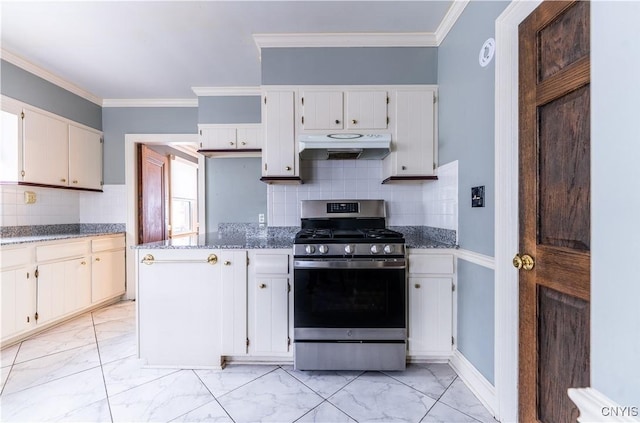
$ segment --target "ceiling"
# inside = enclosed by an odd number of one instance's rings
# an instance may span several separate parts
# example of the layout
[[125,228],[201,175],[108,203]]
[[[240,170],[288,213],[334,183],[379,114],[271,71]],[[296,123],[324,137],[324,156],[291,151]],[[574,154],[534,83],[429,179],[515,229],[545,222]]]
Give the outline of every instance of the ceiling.
[[108,99],[196,99],[193,87],[255,87],[261,84],[259,50],[254,39],[253,34],[327,33],[435,33],[447,15],[454,1],[135,1],[43,1],[1,1],[1,38],[3,57],[12,62],[32,65],[74,85],[96,102]]

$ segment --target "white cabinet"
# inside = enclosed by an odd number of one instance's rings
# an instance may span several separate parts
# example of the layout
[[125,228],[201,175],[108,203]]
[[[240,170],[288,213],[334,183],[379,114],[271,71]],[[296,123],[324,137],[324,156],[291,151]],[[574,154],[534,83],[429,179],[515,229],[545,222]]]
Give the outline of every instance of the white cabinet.
[[[136,256],[137,272],[139,355],[149,366],[164,366],[190,368],[220,368],[222,352],[221,332],[222,310],[221,267],[219,250],[196,249],[138,249]],[[150,261],[148,255],[154,259]]]
[[297,152],[297,145],[295,137],[294,110],[294,91],[267,90],[263,92],[262,119],[264,127],[264,145],[262,157],[262,180],[266,182],[300,182]]
[[55,187],[72,188],[102,191],[102,136],[101,132],[48,112],[29,106],[17,101],[3,97],[1,163],[0,177],[2,181],[19,183],[27,185],[34,184]]
[[249,302],[250,306],[249,347],[250,356],[291,356],[290,333],[290,293],[291,285],[290,262],[291,256],[288,250],[253,251],[250,260],[252,268],[249,279]]
[[258,150],[262,148],[262,128],[260,124],[233,125],[199,124],[200,142],[200,150],[220,150],[224,151],[229,150]]
[[436,129],[435,88],[429,89],[395,90],[392,94],[393,101],[392,123],[393,121],[392,150],[391,154],[384,159],[384,171],[385,181],[389,182],[394,180],[427,179],[435,174],[437,144]]
[[47,323],[90,305],[91,281],[91,274],[87,256],[78,258],[38,265],[37,302],[38,324]]
[[330,90],[309,89],[300,91],[300,122],[302,130],[343,130],[386,129],[388,124],[388,117],[387,110],[388,98],[386,90]]
[[75,188],[83,188],[97,190],[102,190],[102,158],[103,154],[102,149],[102,136],[99,132],[87,129],[74,125],[69,125],[69,169],[68,186]]
[[95,303],[124,294],[125,290],[125,244],[124,235],[112,237],[103,237],[92,240],[91,270],[92,274],[91,282],[92,286],[91,293],[91,303]]
[[453,291],[455,275],[454,254],[424,250],[410,250],[409,255],[408,302],[408,355],[435,358],[447,358],[452,352],[453,322]]
[[1,253],[0,296],[1,316],[0,327],[2,340],[6,339],[29,330],[35,327],[36,301],[36,280],[34,274],[34,267],[31,261],[31,248],[20,247],[16,248],[3,248]]
[[69,127],[68,123],[51,115],[28,109],[23,110],[23,170],[22,181],[27,182],[50,185],[68,186],[69,170]]
[[221,268],[222,328],[222,355],[245,355],[247,351],[247,257],[247,250],[222,250],[219,260],[223,263]]

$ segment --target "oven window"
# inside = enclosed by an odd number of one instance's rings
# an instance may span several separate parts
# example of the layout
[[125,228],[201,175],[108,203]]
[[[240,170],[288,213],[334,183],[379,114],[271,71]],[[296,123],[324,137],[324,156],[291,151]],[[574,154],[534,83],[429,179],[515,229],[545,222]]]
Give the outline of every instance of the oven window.
[[405,270],[395,269],[295,269],[294,278],[294,327],[322,328],[405,328]]

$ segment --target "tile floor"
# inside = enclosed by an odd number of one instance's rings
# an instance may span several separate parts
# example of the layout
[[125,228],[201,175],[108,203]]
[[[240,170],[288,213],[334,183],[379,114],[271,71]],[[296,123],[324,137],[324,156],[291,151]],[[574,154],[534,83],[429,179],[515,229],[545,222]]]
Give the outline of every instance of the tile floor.
[[291,366],[261,365],[229,365],[222,371],[202,370],[144,369],[136,357],[135,302],[122,302],[82,316],[1,351],[1,371],[0,420],[4,422],[24,421],[135,422],[142,421],[165,422],[331,422],[496,422],[447,364],[410,365],[404,372],[295,372]]

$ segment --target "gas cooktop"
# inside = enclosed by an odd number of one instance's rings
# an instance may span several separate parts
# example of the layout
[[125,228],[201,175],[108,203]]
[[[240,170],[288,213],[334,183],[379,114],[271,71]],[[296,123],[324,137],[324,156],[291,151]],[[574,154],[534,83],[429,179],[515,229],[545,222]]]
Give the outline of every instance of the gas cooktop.
[[306,228],[297,233],[296,238],[297,241],[312,242],[316,241],[329,242],[368,242],[374,240],[385,242],[402,242],[403,234],[392,230],[376,228],[372,229],[341,229],[319,228]]

